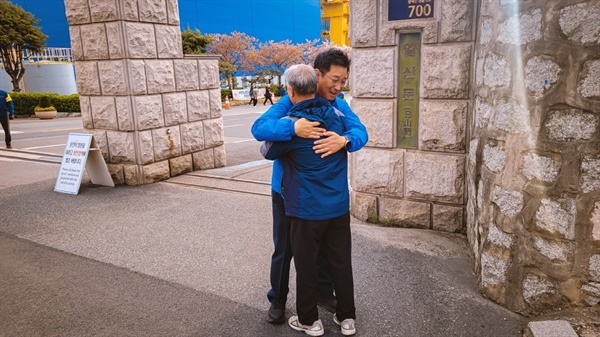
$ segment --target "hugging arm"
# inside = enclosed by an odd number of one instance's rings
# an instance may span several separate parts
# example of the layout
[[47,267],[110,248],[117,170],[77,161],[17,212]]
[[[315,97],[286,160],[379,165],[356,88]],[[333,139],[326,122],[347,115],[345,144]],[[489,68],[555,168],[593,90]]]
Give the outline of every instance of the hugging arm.
[[329,131],[323,134],[324,138],[317,140],[313,148],[317,154],[321,154],[322,158],[330,155],[344,148],[347,139],[350,143],[348,148],[348,152],[353,152],[358,150],[366,144],[368,140],[368,134],[365,126],[360,121],[358,117],[351,109],[347,103],[343,100],[336,98],[335,103],[337,105],[337,109],[345,116],[347,130],[342,135]]
[[263,141],[286,141],[291,140],[294,135],[303,138],[317,139],[322,135],[325,130],[319,127],[319,123],[310,121],[303,118],[296,120],[282,119],[292,107],[293,105],[289,98],[289,95],[285,95],[274,105],[253,123],[251,131],[256,140]]
[[339,110],[343,113],[346,118],[347,131],[343,135],[349,138],[348,139],[351,143],[348,152],[354,152],[360,149],[367,143],[368,139],[368,134],[366,128],[362,123],[359,118],[351,109],[347,102],[343,100],[336,98],[336,102]]
[[281,119],[285,116],[292,106],[292,104],[288,97],[284,96],[279,102],[272,106],[254,122],[251,128],[251,131],[255,139],[259,141],[284,141],[291,140],[294,135],[294,122],[289,119]]

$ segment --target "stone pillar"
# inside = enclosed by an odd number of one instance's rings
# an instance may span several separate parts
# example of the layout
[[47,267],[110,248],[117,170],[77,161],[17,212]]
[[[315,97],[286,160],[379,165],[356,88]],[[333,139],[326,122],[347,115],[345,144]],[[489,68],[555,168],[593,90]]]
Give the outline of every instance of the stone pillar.
[[[370,139],[365,148],[351,155],[352,214],[359,219],[395,225],[464,233],[466,229],[465,213],[466,197],[465,184],[467,129],[467,119],[471,106],[470,80],[474,34],[475,1],[454,0],[436,1],[434,18],[388,21],[388,1],[376,0],[351,1],[351,23],[352,59],[351,72],[352,108],[359,116],[368,129]],[[401,148],[397,142],[398,105],[401,98],[398,94],[398,84],[403,70],[399,69],[399,34],[421,33],[421,60],[420,69],[418,149]]]
[[93,133],[101,149],[115,183],[132,185],[147,184],[197,169],[220,167],[225,165],[225,155],[217,56],[195,57],[183,57],[177,0],[65,0],[65,4],[74,59],[84,127],[87,133]]
[[512,0],[483,0],[477,26],[474,116],[472,120],[468,170],[468,237],[473,250],[482,291],[489,297],[513,310],[526,314],[537,314],[543,310],[562,308],[572,305],[597,305],[600,301],[600,24],[600,5],[599,1],[563,0],[534,0],[525,2]]

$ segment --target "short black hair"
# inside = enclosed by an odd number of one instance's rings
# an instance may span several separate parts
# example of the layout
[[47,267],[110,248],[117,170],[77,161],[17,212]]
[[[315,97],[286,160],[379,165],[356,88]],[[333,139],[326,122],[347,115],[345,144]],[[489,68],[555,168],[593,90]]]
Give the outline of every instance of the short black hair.
[[326,74],[330,69],[332,64],[333,65],[344,67],[349,71],[350,65],[350,60],[348,56],[340,49],[336,48],[331,48],[327,50],[318,54],[314,62],[314,68],[319,70],[322,74]]

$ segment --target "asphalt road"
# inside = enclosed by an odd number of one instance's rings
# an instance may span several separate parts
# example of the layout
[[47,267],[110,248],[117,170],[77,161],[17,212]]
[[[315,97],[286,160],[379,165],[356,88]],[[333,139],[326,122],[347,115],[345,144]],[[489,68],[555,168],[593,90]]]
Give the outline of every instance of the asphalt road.
[[[77,117],[67,117],[48,120],[41,120],[34,118],[23,119],[19,118],[11,121],[12,149],[63,155],[66,142],[69,133],[82,133],[83,129],[81,118]],[[260,105],[254,106],[236,106],[222,111],[227,159],[227,166],[232,166],[263,159],[259,152],[260,143],[253,138],[250,131],[251,126],[255,119],[267,110],[269,106]],[[27,182],[33,182],[57,177],[59,166],[54,164],[3,157],[4,143],[4,132],[0,130],[0,189],[21,184]],[[18,155],[18,151],[14,151],[13,155]]]

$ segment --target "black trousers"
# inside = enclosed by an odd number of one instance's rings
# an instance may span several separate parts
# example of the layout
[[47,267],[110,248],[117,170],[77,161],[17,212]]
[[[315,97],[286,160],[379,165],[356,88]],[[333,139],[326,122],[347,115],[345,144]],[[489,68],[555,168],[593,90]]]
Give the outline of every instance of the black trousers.
[[8,114],[5,116],[0,116],[0,124],[1,124],[5,134],[5,143],[7,146],[11,145],[11,137],[9,124],[9,118]]
[[263,101],[263,105],[265,105],[267,101],[270,101],[271,105],[273,105],[273,102],[271,96],[267,97],[269,98],[265,97],[264,103]]
[[355,310],[351,255],[350,213],[338,217],[325,220],[308,220],[291,217],[290,236],[296,271],[297,293],[296,307],[300,323],[306,325],[312,325],[314,321],[318,320],[318,313],[317,304],[320,294],[318,268],[318,262],[319,252],[327,260],[337,299],[336,315],[339,321],[349,318],[356,318]]
[[[290,237],[289,233],[290,229],[290,218],[285,213],[284,200],[281,194],[271,189],[272,199],[273,231],[274,250],[271,260],[270,275],[271,289],[268,291],[267,296],[270,302],[280,301],[286,303],[289,290],[289,278],[292,256],[292,250]],[[321,296],[326,296],[334,293],[334,291],[328,265],[323,254],[320,254],[318,261],[319,265],[319,284]]]

